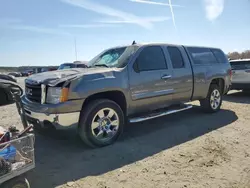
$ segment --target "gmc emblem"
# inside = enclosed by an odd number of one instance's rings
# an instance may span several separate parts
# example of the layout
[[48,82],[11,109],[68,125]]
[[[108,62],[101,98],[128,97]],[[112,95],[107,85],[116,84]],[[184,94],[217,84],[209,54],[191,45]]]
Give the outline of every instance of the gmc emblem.
[[28,88],[26,88],[26,94],[28,95],[32,95],[32,89]]

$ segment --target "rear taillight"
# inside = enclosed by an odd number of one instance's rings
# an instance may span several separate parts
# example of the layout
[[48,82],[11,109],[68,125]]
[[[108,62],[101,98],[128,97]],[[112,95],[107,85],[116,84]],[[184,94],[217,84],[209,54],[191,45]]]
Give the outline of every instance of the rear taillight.
[[232,80],[232,69],[230,69],[229,72],[230,80]]

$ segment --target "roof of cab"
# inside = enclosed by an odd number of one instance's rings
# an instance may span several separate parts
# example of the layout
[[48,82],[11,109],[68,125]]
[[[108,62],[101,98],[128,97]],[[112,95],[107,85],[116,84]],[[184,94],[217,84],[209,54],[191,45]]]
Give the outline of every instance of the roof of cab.
[[179,44],[165,43],[137,43],[135,44],[129,45],[125,45],[113,47],[114,48],[120,48],[124,47],[135,46],[139,47],[144,46],[158,45],[162,45],[175,46],[181,46],[188,47],[203,48],[217,49],[221,49],[220,48],[212,47],[204,46],[200,46],[184,45]]

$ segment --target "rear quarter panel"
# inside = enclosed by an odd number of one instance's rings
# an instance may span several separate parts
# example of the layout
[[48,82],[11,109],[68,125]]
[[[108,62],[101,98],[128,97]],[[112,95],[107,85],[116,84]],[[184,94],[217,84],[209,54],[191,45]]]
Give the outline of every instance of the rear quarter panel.
[[225,82],[224,91],[225,93],[226,88],[228,88],[230,84],[230,77],[228,74],[228,73],[230,69],[230,65],[226,63],[224,64],[219,64],[221,63],[216,64],[204,65],[196,65],[192,63],[193,67],[194,75],[194,87],[193,100],[197,100],[201,99],[206,98],[210,85],[213,79],[222,78],[224,81]]

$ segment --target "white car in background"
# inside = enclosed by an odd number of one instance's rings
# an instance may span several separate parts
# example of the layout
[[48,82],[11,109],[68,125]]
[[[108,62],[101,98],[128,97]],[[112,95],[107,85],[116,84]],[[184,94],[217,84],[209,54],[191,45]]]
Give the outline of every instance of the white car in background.
[[231,60],[230,62],[232,69],[232,84],[231,89],[234,90],[242,90],[248,92],[250,91],[250,59],[240,59],[238,60]]

